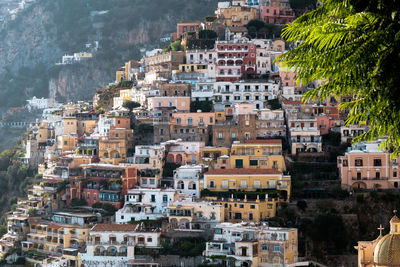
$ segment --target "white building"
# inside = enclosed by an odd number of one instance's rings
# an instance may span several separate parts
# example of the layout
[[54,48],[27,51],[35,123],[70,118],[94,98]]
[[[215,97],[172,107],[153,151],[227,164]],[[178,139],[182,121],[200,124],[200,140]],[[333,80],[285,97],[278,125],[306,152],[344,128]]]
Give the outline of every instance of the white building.
[[46,98],[36,98],[35,96],[31,99],[27,100],[27,103],[28,101],[27,107],[29,110],[34,109],[45,109],[49,108],[54,107],[55,102],[54,99]]
[[256,129],[257,137],[265,137],[286,136],[286,127],[285,122],[284,113],[282,109],[277,110],[264,109],[257,111]]
[[124,267],[128,260],[134,259],[135,247],[139,247],[158,248],[160,245],[160,231],[145,231],[141,230],[139,225],[127,224],[96,224],[90,231],[86,249],[86,253],[78,253],[83,266],[88,267],[109,266]]
[[173,203],[168,206],[168,215],[169,221],[172,227],[182,229],[192,230],[193,229],[209,229],[213,227],[218,223],[224,220],[225,216],[225,210],[223,206],[212,202],[204,201],[194,201],[188,198],[189,199],[181,199]]
[[254,109],[264,109],[267,105],[266,101],[278,98],[281,94],[280,89],[280,84],[273,82],[244,82],[240,81],[238,82],[216,82],[213,87],[214,87],[214,101],[226,105],[232,106],[235,104],[245,102],[249,102],[253,103]]
[[167,216],[168,209],[168,205],[176,200],[178,191],[174,189],[160,188],[136,188],[132,189],[129,189],[125,197],[125,203],[124,207],[117,211],[115,216],[116,220],[116,223],[127,223],[131,221],[150,220],[156,220]]
[[182,193],[189,197],[193,197],[200,198],[200,187],[203,182],[203,177],[202,175],[204,171],[204,165],[185,165],[180,167],[174,171],[174,188],[179,190],[181,194]]
[[215,50],[187,50],[186,53],[186,58],[187,64],[216,64],[217,58],[217,54]]
[[125,196],[125,203],[124,207],[117,211],[115,215],[115,219],[116,223],[127,223],[132,221],[151,220],[156,220],[167,216],[168,210],[168,205],[176,200],[177,196],[177,190],[169,188],[135,188],[133,189],[129,189],[127,194]]
[[[223,256],[235,259],[235,266],[287,267],[298,260],[298,231],[294,228],[287,228],[269,227],[264,225],[246,224],[222,223],[215,226],[214,231],[214,237],[212,241],[206,243],[206,249],[204,253],[205,257],[217,256]],[[221,263],[219,259],[216,257],[213,263]]]

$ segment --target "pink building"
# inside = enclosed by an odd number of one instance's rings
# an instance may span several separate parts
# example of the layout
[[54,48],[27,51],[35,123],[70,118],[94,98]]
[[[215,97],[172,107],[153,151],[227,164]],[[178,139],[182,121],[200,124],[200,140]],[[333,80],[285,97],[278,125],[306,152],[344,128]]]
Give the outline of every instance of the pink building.
[[172,125],[189,126],[195,126],[214,125],[215,123],[215,113],[211,112],[202,112],[184,113],[180,112],[178,113],[174,113],[172,114],[172,118],[170,122]]
[[189,164],[194,164],[199,163],[200,159],[200,148],[205,146],[205,142],[188,142],[177,140],[171,140],[161,144],[163,146],[165,146],[165,150],[167,153],[167,163],[174,163],[182,165]]
[[188,96],[185,97],[181,96],[167,97],[169,96],[165,97],[153,97],[148,99],[148,105],[150,110],[153,110],[165,108],[172,108],[183,111],[189,111],[190,109],[190,104],[191,98]]
[[331,117],[324,115],[318,115],[320,116],[316,116],[317,122],[317,128],[320,132],[321,135],[325,135],[329,133],[330,130],[336,126],[336,120]]
[[236,43],[225,41],[217,41],[216,44],[217,61],[216,74],[216,81],[230,81],[232,82],[240,80],[242,76],[248,76],[257,74],[256,63],[256,46],[252,43]]
[[399,188],[399,183],[400,181],[398,169],[398,164],[400,157],[398,157],[392,160],[389,152],[379,150],[380,141],[376,141],[377,142],[361,143],[350,148],[348,152],[346,152],[344,156],[338,156],[338,166],[342,187],[349,190],[353,188],[372,189],[388,189]]
[[287,7],[275,6],[261,6],[260,9],[260,19],[266,23],[273,24],[286,24],[291,22],[295,20],[295,16],[294,12],[291,8]]

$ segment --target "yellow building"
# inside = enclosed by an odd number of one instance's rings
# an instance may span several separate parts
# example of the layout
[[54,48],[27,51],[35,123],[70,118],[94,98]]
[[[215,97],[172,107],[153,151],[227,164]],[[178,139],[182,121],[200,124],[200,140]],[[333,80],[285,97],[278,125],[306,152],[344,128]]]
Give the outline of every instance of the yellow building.
[[225,209],[222,205],[215,203],[206,201],[194,202],[187,199],[184,199],[180,201],[174,202],[168,206],[168,218],[171,225],[173,227],[181,229],[210,229],[214,225],[224,220],[225,215],[224,213]]
[[259,253],[258,254],[260,267],[267,267],[272,265],[270,264],[275,264],[272,266],[281,266],[296,263],[298,259],[298,230],[295,228],[281,228],[269,227],[260,232],[258,242]]
[[64,136],[58,136],[59,146],[58,148],[61,149],[62,152],[71,151],[75,151],[76,145],[77,143],[76,136],[66,135],[62,135]]
[[291,187],[291,177],[283,174],[276,169],[213,169],[204,174],[204,188],[213,191],[227,191],[231,190],[254,191],[262,189],[269,189],[276,190],[279,194],[281,199],[288,200],[290,199]]
[[215,197],[210,197],[206,198],[216,203],[221,205],[225,208],[224,215],[225,215],[224,220],[226,222],[258,222],[263,221],[268,218],[275,217],[278,199],[274,198],[270,198],[269,199],[267,195],[263,200],[258,198],[253,200],[249,199],[245,195],[245,199],[228,198],[224,198],[218,199]]
[[206,64],[180,64],[179,67],[179,71],[182,72],[195,72],[206,73],[208,70],[208,65]]
[[77,123],[77,132],[79,136],[81,136],[85,134],[87,134],[89,135],[93,133],[95,128],[97,124],[97,120],[79,120]]
[[124,66],[120,68],[116,71],[116,83],[118,83],[125,80],[131,80],[137,77],[133,77],[134,72],[138,70],[140,66],[139,62],[138,62],[135,60],[131,60],[127,62],[126,62]]
[[99,141],[99,149],[100,161],[109,164],[117,165],[122,162],[126,162],[127,154],[129,148],[133,148],[133,135],[132,130],[126,129],[122,129],[118,128],[111,130],[109,136],[100,138]]
[[77,253],[79,247],[81,247],[87,240],[89,232],[89,227],[85,226],[66,225],[44,222],[30,222],[30,232],[27,236],[27,241],[21,242],[23,251],[34,250],[46,254],[63,255],[66,249],[66,254],[70,259],[75,260],[70,250],[74,249]]
[[76,117],[64,117],[63,120],[64,129],[63,132],[65,134],[69,134],[74,135],[78,134],[78,121]]
[[217,162],[217,160],[220,156],[229,155],[229,151],[230,149],[226,147],[204,147],[200,148],[200,163],[209,166],[212,170]]
[[216,111],[215,114],[215,123],[220,123],[226,121],[226,112],[224,111]]
[[47,122],[40,122],[39,125],[34,128],[35,129],[37,130],[35,136],[38,143],[44,143],[48,141],[50,139],[54,139],[54,130],[50,127],[49,126]]
[[251,20],[255,20],[259,18],[259,12],[257,8],[246,6],[230,5],[232,6],[230,6],[226,8],[219,8],[216,12],[217,18],[222,20],[224,25],[230,27],[246,26]]
[[400,266],[400,219],[395,215],[390,221],[390,232],[386,235],[382,236],[382,230],[385,230],[381,225],[378,229],[380,230],[380,234],[376,240],[370,241],[359,241],[357,246],[354,247],[358,252],[358,267],[391,267]]
[[285,170],[285,164],[284,159],[282,153],[282,141],[279,139],[274,139],[270,140],[246,140],[245,143],[233,143],[232,145],[230,157],[230,164],[231,168],[240,168],[255,169],[259,168],[264,169],[275,169],[281,172]]

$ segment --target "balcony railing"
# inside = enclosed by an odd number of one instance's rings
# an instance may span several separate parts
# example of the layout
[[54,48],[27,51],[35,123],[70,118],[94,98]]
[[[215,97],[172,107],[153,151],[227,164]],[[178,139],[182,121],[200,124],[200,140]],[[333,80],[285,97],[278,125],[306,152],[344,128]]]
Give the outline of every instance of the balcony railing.
[[385,180],[389,180],[389,178],[387,177],[378,177],[380,178],[374,177],[359,177],[361,178],[357,177],[352,177],[351,180],[356,181],[369,181],[367,180],[374,181]]

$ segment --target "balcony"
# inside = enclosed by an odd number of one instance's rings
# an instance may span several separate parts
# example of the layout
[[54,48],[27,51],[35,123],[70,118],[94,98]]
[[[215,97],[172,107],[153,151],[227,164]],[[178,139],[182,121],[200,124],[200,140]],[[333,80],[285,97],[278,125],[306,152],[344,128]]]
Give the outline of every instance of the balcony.
[[383,180],[381,181],[388,180],[390,179],[387,177],[378,177],[380,178],[374,177],[352,177],[351,180],[354,181],[378,181]]

